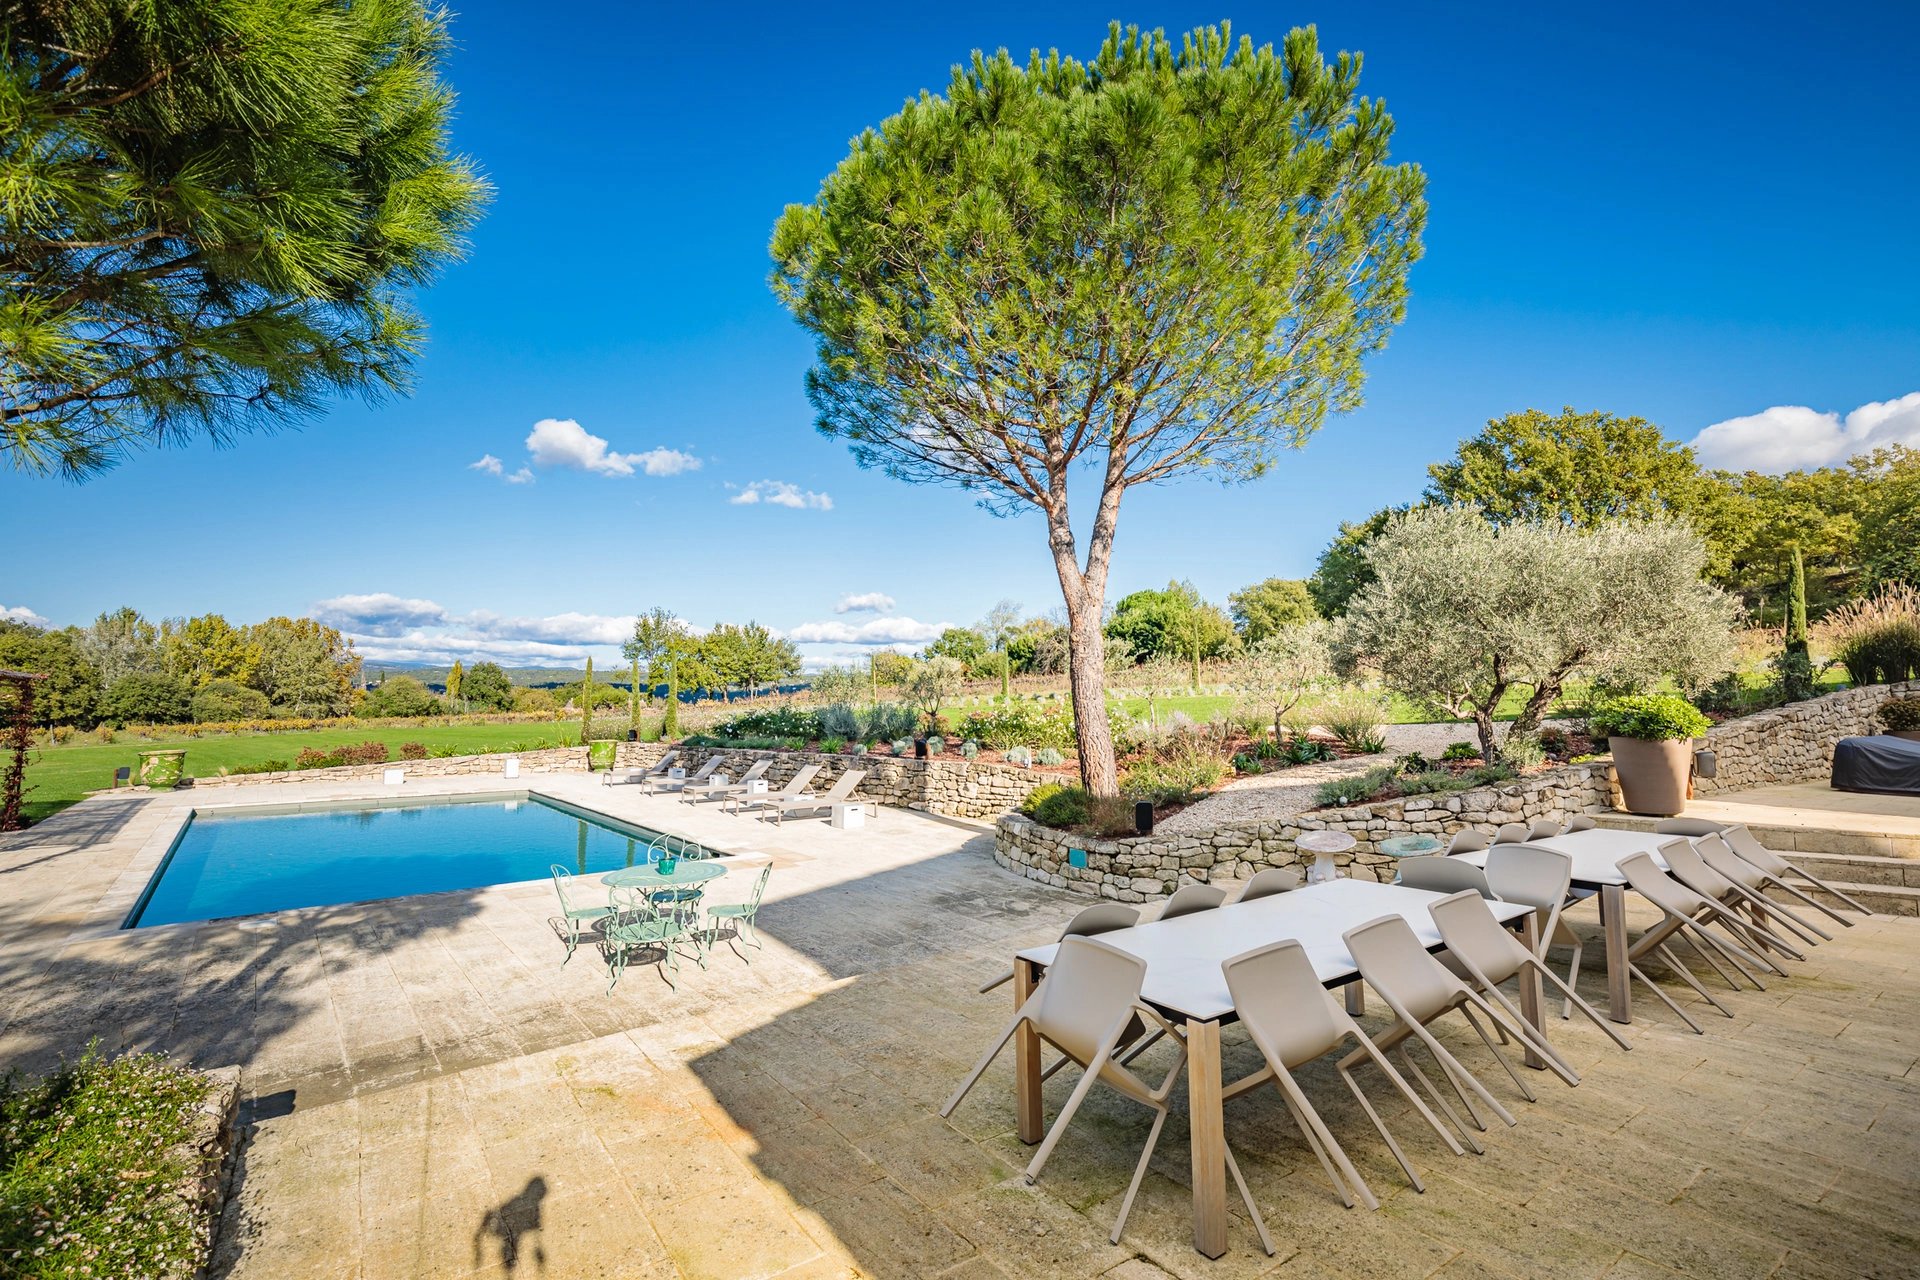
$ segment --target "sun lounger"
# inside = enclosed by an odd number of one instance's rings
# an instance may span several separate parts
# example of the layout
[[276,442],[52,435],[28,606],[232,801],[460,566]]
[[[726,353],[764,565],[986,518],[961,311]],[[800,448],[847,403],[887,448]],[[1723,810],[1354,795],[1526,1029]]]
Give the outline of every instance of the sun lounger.
[[681,789],[681,802],[692,804],[702,799],[726,796],[732,794],[743,794],[751,790],[751,784],[762,777],[773,762],[773,756],[764,756],[755,761],[738,780],[716,781],[710,778],[698,781],[689,780]]
[[757,803],[778,799],[790,799],[804,793],[806,787],[822,766],[816,764],[805,766],[779,791],[758,795],[748,795],[743,791],[732,792],[730,797],[733,802],[732,812],[738,813],[742,805],[749,802]]
[[705,762],[698,771],[693,774],[677,778],[667,775],[652,774],[641,781],[644,789],[650,793],[662,791],[677,791],[689,784],[703,782],[717,769],[722,757],[716,753]]
[[831,789],[824,793],[757,797],[751,797],[744,803],[744,807],[771,813],[779,824],[787,813],[802,813],[831,808],[834,804],[845,803],[866,775],[864,770],[847,770],[836,781]]
[[670,749],[655,764],[646,768],[629,768],[622,770],[610,770],[602,775],[602,785],[618,783],[637,783],[652,777],[665,777],[678,753],[678,749]]

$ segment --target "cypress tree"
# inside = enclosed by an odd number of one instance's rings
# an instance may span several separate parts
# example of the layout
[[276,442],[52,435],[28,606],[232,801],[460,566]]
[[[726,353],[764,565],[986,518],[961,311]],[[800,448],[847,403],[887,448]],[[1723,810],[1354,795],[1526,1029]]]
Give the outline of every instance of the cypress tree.
[[1797,546],[1792,549],[1791,570],[1786,626],[1786,647],[1788,652],[1805,657],[1808,653],[1806,602],[1806,589],[1803,558],[1800,550]]
[[590,655],[586,661],[581,697],[581,741],[584,746],[590,739],[590,733],[592,712],[593,662]]

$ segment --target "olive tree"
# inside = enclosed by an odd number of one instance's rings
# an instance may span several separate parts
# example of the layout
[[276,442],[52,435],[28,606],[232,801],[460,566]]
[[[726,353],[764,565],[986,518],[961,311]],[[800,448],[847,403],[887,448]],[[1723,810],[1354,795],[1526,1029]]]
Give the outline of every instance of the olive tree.
[[1276,743],[1285,739],[1285,717],[1307,697],[1325,688],[1333,678],[1331,631],[1326,621],[1314,620],[1284,626],[1244,650],[1231,661],[1227,669],[1227,684],[1242,698],[1272,712]]
[[960,694],[966,670],[958,659],[944,655],[935,655],[915,665],[906,687],[907,697],[928,716],[928,733],[938,732],[940,706]]
[[[1425,213],[1423,174],[1388,159],[1392,117],[1358,92],[1359,56],[1324,60],[1313,28],[1290,31],[1277,52],[1218,27],[1195,30],[1180,43],[1116,25],[1091,61],[1035,51],[1023,66],[1003,50],[955,68],[945,95],[923,93],[858,139],[811,204],[788,207],[772,236],[773,289],[817,342],[806,386],[822,433],[848,441],[857,462],[909,482],[957,485],[994,513],[1039,512],[1066,606],[1076,739],[1084,784],[1097,795],[1117,794],[1116,758],[1104,706],[1102,615],[1122,500],[1128,489],[1197,473],[1228,482],[1257,477],[1335,414],[1360,405],[1363,363],[1400,319]],[[1093,503],[1076,523],[1069,489]]]
[[1707,556],[1702,540],[1685,525],[1664,519],[1603,521],[1583,531],[1559,521],[1492,524],[1468,507],[1419,508],[1397,517],[1365,549],[1373,580],[1350,601],[1338,642],[1344,660],[1376,667],[1390,688],[1430,708],[1474,720],[1485,758],[1495,759],[1494,712],[1509,691],[1528,691],[1511,732],[1533,732],[1571,678],[1583,678],[1615,685],[1642,686],[1670,677],[1689,687],[1704,684],[1731,669],[1737,607],[1731,598],[1701,579]]

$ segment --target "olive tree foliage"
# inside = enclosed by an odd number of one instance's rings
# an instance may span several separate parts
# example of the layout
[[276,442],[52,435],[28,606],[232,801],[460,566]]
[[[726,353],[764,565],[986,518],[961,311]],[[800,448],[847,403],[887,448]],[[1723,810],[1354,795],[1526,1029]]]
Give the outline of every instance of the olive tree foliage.
[[414,0],[11,0],[0,6],[0,466],[81,480],[139,447],[207,437],[220,441],[316,412],[337,392],[376,394],[403,387],[424,333],[407,297],[457,256],[489,193],[485,181],[446,145],[453,98],[438,73],[448,45],[446,10]]
[[1436,711],[1473,718],[1485,758],[1496,758],[1493,712],[1510,689],[1529,692],[1512,732],[1536,730],[1569,679],[1578,677],[1618,686],[1643,687],[1669,677],[1688,687],[1704,684],[1733,668],[1734,600],[1702,580],[1706,555],[1701,539],[1683,524],[1662,519],[1602,521],[1583,531],[1559,521],[1494,525],[1468,507],[1418,508],[1394,519],[1365,552],[1374,579],[1351,600],[1337,642],[1343,661],[1375,668],[1390,688]]
[[1285,718],[1297,705],[1334,682],[1332,629],[1328,623],[1318,619],[1283,626],[1240,652],[1227,666],[1227,685],[1242,699],[1272,712],[1276,742],[1285,739]]
[[[909,482],[957,485],[995,514],[1041,514],[1068,615],[1071,684],[1083,781],[1097,795],[1117,794],[1116,758],[1104,706],[1101,622],[1122,497],[1131,488],[1198,472],[1229,482],[1257,477],[1334,414],[1361,403],[1362,363],[1400,319],[1425,213],[1423,174],[1387,160],[1393,122],[1381,105],[1358,94],[1359,56],[1324,60],[1313,28],[1290,31],[1279,50],[1210,27],[1179,43],[1116,25],[1091,61],[1035,52],[1022,66],[1003,50],[955,68],[945,96],[925,92],[857,140],[811,204],[788,207],[772,236],[773,289],[817,342],[806,386],[822,432],[848,442],[858,462]],[[1069,509],[1070,479],[1084,472],[1092,516]]]
[[938,732],[939,713],[943,704],[958,696],[963,688],[966,668],[958,659],[944,655],[934,655],[916,664],[906,685],[907,699],[928,715],[928,733]]

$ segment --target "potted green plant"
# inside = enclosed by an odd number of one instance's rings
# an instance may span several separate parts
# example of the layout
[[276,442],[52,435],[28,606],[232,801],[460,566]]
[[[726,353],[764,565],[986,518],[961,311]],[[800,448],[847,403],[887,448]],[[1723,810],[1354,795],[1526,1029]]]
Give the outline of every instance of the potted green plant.
[[155,750],[138,753],[139,765],[136,784],[157,790],[168,790],[176,788],[181,782],[184,772],[184,759],[187,752],[183,749]]
[[618,742],[610,739],[590,739],[588,745],[589,771],[604,771],[612,768],[615,762]]
[[1910,740],[1920,741],[1920,696],[1890,697],[1878,707],[1878,716],[1888,735]]
[[1607,738],[1626,810],[1636,814],[1671,817],[1685,808],[1693,754],[1693,739],[1705,733],[1712,722],[1686,699],[1675,695],[1630,695],[1609,700],[1596,709],[1590,718],[1592,736]]

